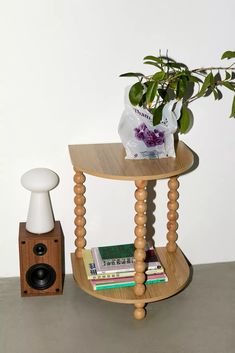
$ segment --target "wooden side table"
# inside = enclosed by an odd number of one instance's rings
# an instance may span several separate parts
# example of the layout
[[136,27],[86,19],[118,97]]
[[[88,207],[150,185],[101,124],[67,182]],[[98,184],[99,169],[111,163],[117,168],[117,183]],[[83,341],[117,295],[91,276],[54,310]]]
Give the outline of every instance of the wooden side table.
[[[75,239],[76,250],[74,254],[71,254],[74,278],[81,288],[91,295],[104,300],[121,303],[135,304],[134,316],[137,319],[144,319],[146,312],[144,308],[147,303],[157,301],[171,296],[182,290],[188,282],[190,273],[188,264],[184,256],[176,243],[178,223],[177,224],[178,212],[177,214],[178,204],[177,200],[179,195],[177,190],[179,186],[178,177],[179,175],[188,171],[192,166],[194,161],[193,154],[189,148],[182,142],[177,142],[176,147],[176,158],[169,158],[150,160],[126,160],[123,146],[119,143],[72,145],[68,146],[72,163],[75,173],[74,180],[75,184],[74,188],[75,196],[75,229],[76,241]],[[86,220],[85,219],[85,177],[84,173],[103,178],[134,181],[136,186],[135,195],[135,223],[136,225],[134,230],[135,238],[134,244],[136,249],[134,254],[135,260],[135,286],[127,288],[111,289],[99,291],[94,291],[90,283],[87,279],[82,257],[82,249],[86,246],[85,236],[86,232],[85,227]],[[145,255],[147,211],[147,186],[148,180],[166,179],[169,178],[168,184],[169,188],[168,197],[167,230],[167,243],[166,247],[157,247],[156,251],[164,267],[169,280],[167,283],[155,284],[145,286]]]

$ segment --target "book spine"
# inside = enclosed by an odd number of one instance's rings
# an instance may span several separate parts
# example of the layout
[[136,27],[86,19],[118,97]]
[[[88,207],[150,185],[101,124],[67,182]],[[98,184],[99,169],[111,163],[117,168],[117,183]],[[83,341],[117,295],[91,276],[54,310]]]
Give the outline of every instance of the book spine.
[[[132,277],[135,275],[135,271],[129,271],[127,272],[115,272],[99,274],[95,274],[91,275],[92,274],[87,274],[87,278],[90,280],[109,279],[113,279],[117,278],[118,279],[128,277]],[[163,270],[149,270],[145,272],[148,275],[155,274],[159,274],[160,276],[163,272]],[[92,263],[91,265],[93,265]]]
[[121,272],[119,273],[107,273],[103,274],[89,275],[86,277],[90,280],[94,280],[110,279],[116,279],[128,277],[132,277],[134,276],[134,272]]
[[[136,284],[135,281],[132,281],[128,282],[113,283],[109,284],[103,284],[97,285],[99,284],[93,285],[93,289],[95,290],[99,290],[112,289],[116,288],[131,287],[135,285]],[[164,283],[168,281],[168,279],[167,278],[164,278],[160,279],[154,279],[146,281],[145,285],[146,284],[147,284]]]
[[[110,273],[104,272],[100,274],[97,273],[96,265],[95,265],[91,249],[83,249],[83,259],[84,265],[88,280],[105,279],[119,278],[128,277],[133,277],[135,273],[135,271],[129,271],[129,270],[122,272],[112,272]],[[158,274],[162,274],[164,272],[162,267],[161,269],[146,270],[146,275]]]
[[[113,283],[128,282],[134,281],[134,276],[130,276],[132,277],[125,277],[113,278],[103,279],[91,280],[91,283],[94,284],[109,284]],[[147,278],[147,282],[148,280],[157,279],[165,279],[167,278],[165,274],[163,273],[161,274],[156,274],[148,275]]]

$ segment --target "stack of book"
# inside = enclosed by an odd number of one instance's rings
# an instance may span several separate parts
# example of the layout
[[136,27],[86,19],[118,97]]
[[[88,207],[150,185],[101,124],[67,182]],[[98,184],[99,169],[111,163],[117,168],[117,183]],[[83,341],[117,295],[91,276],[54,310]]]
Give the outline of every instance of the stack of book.
[[[130,244],[115,245],[111,246],[95,247],[91,249],[83,249],[83,257],[84,265],[88,280],[89,280],[94,290],[101,290],[115,288],[135,286],[134,276],[135,272],[134,267],[134,243]],[[146,265],[146,279],[145,284],[152,284],[156,283],[167,282],[168,280],[163,267],[158,258],[154,248],[151,246],[147,245],[146,250],[146,260],[145,258]]]

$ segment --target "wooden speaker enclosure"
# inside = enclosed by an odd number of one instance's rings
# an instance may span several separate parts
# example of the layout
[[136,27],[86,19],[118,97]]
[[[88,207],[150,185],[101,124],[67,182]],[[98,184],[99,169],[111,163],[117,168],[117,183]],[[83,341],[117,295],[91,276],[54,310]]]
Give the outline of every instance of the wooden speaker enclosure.
[[[53,295],[62,294],[63,290],[64,272],[64,238],[61,226],[59,221],[56,221],[54,229],[48,233],[40,234],[34,234],[27,231],[25,222],[21,222],[19,225],[19,248],[20,270],[21,296],[34,296]],[[39,286],[40,289],[34,288],[35,286],[29,280],[35,268],[40,272],[40,268],[45,269],[48,273],[48,279],[45,286]]]

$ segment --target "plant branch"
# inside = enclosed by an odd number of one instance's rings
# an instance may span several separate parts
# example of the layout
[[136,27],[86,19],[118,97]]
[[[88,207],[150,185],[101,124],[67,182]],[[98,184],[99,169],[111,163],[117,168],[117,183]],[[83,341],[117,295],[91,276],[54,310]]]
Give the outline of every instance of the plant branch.
[[231,67],[234,65],[235,65],[235,61],[233,64],[228,67],[213,67],[201,68],[190,70],[190,71],[195,73],[198,72],[210,71],[215,70],[235,70],[235,67]]

